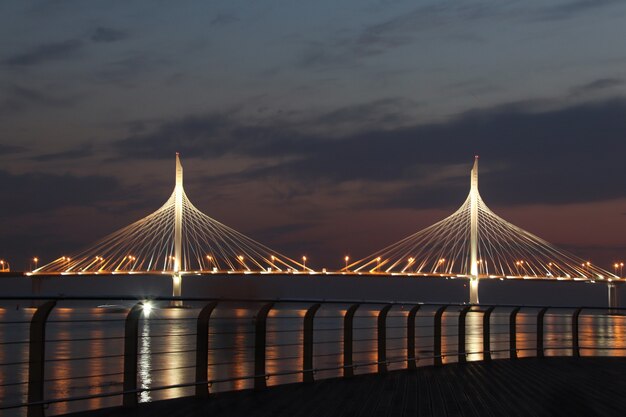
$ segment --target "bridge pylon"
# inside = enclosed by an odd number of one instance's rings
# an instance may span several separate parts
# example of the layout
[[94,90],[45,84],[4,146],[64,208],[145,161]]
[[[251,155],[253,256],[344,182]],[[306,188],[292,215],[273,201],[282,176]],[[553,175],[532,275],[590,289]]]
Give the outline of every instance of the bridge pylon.
[[[182,294],[182,277],[181,273],[182,257],[182,235],[183,213],[183,198],[184,194],[183,181],[183,170],[178,151],[175,160],[175,174],[174,207],[174,261],[172,279],[172,297],[180,297]],[[177,307],[182,306],[182,301],[176,300],[172,302],[172,306]]]
[[475,156],[474,164],[471,173],[471,183],[469,200],[470,208],[470,283],[469,287],[470,289],[469,300],[471,304],[479,304],[478,287],[479,282],[478,269],[478,215],[479,211],[478,204],[479,199],[478,182],[478,156]]

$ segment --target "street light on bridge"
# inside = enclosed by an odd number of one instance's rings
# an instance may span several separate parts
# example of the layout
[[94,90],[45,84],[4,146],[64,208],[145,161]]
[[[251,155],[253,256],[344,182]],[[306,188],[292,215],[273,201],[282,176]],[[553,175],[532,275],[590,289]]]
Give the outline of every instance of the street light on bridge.
[[347,272],[348,270],[348,264],[350,257],[346,255],[344,258],[345,264],[345,268]]
[[[134,270],[135,262],[137,258],[135,256],[129,255],[128,257],[129,261],[129,265],[132,272]],[[102,261],[105,261],[103,260],[105,259],[101,258]]]
[[69,265],[70,267],[71,258],[69,257],[65,257],[65,256],[61,259],[63,259],[63,261],[67,264],[65,265],[66,271],[69,270]]
[[[437,272],[438,268],[443,264],[445,263],[446,259],[444,258],[440,258],[437,263],[437,264],[435,268],[435,272]],[[445,271],[445,265],[444,267],[444,273]]]
[[305,256],[302,257],[303,265],[303,272],[306,271],[306,265],[307,257]]
[[249,269],[245,263],[244,261],[244,257],[243,255],[239,255],[237,258],[242,265],[244,269],[248,270],[249,272]]

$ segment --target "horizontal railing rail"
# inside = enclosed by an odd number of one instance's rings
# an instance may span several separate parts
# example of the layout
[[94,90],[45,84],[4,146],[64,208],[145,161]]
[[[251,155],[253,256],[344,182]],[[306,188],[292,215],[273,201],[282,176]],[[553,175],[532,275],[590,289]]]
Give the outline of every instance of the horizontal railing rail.
[[[29,417],[43,416],[48,405],[110,397],[121,397],[123,406],[134,407],[139,403],[139,394],[179,388],[195,388],[195,397],[206,398],[214,384],[250,381],[255,390],[265,389],[268,380],[275,377],[301,375],[301,382],[311,383],[319,373],[339,371],[347,378],[354,376],[357,369],[376,367],[376,373],[386,373],[391,365],[403,364],[406,369],[415,370],[419,361],[441,366],[448,357],[462,363],[475,356],[489,362],[494,354],[514,360],[522,353],[533,353],[540,358],[549,353],[563,352],[579,358],[582,351],[610,352],[613,356],[626,354],[626,341],[620,339],[621,346],[581,346],[580,335],[598,339],[605,337],[592,331],[580,329],[580,317],[603,318],[626,314],[626,308],[526,305],[472,305],[460,303],[426,303],[372,300],[280,299],[216,299],[201,297],[154,297],[116,296],[110,297],[31,296],[27,297],[2,297],[0,302],[28,300],[37,305],[30,320],[0,320],[0,325],[28,325],[29,337],[0,342],[0,346],[28,345],[28,360],[1,362],[0,367],[28,365],[28,381],[4,382],[1,386],[27,385],[27,401],[8,403],[2,399],[0,410],[26,408]],[[139,323],[147,303],[192,303],[201,310],[195,317],[155,318],[160,327],[195,320],[196,332],[178,329],[174,332],[148,335],[149,338],[195,338],[195,344],[181,346],[173,350],[153,350],[150,355],[187,354],[196,362],[181,364],[175,368],[151,369],[153,373],[181,369],[195,370],[193,381],[145,387],[138,387],[139,357],[145,354],[139,350]],[[48,319],[59,303],[113,301],[132,302],[133,306],[118,306],[126,313],[123,319]],[[46,398],[46,383],[103,376],[122,376],[121,388],[99,393]],[[119,360],[123,364],[121,371],[95,375],[46,377],[45,373],[58,362],[95,360]],[[88,325],[103,322],[123,323],[123,333],[118,335],[86,337],[46,337],[46,331],[51,325],[70,324]],[[46,345],[58,343],[106,343],[123,342],[123,351],[113,354],[45,357]],[[271,312],[295,305],[304,311],[304,315],[271,317],[272,320],[299,320],[295,328],[269,329],[267,321]],[[210,378],[209,368],[234,364],[251,364],[250,374]],[[252,350],[252,360],[240,358],[209,364],[209,352],[236,350]],[[229,337],[250,335],[250,342],[237,346],[210,346],[210,337]],[[244,303],[248,309],[254,307],[254,314],[243,317],[212,316],[216,310],[233,311],[233,303]],[[213,320],[249,320],[252,327],[218,330],[211,326]],[[300,368],[271,372],[267,370],[268,361],[293,360],[301,361]],[[570,325],[569,331],[546,330],[545,318],[553,313],[560,326]],[[481,315],[479,331],[467,332],[468,314]],[[339,365],[314,367],[317,357],[338,357]],[[341,307],[342,314],[316,317],[322,306]],[[342,320],[342,326],[315,328],[316,320]],[[267,349],[299,348],[301,353],[267,355]],[[315,333],[340,332],[338,339],[315,341]],[[339,351],[330,353],[326,351],[315,353],[315,347],[339,345]],[[468,338],[481,340],[482,349],[467,348]],[[355,325],[355,319],[375,320],[374,326]],[[517,323],[520,313],[531,316],[531,322]],[[432,338],[432,345],[424,346],[417,346],[415,341]],[[355,344],[375,345],[375,350],[356,349]],[[390,318],[404,321],[404,325],[387,325]],[[376,360],[355,360],[355,356],[375,356]],[[535,335],[534,339],[518,340],[520,335]],[[431,320],[430,324],[417,323],[416,318]],[[370,332],[365,336],[355,337],[356,332]],[[614,323],[610,326],[624,327],[623,323]],[[496,317],[501,322],[491,323]],[[427,329],[429,334],[418,334]],[[508,348],[499,347],[507,342]]]

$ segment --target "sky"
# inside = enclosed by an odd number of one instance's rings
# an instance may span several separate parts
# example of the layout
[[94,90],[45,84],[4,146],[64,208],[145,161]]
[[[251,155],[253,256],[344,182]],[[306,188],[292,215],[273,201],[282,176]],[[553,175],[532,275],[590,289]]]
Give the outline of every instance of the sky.
[[26,268],[34,255],[44,262],[75,251],[157,209],[170,196],[174,183],[174,153],[180,151],[185,169],[185,193],[206,214],[293,258],[306,255],[312,267],[340,268],[344,256],[364,257],[452,213],[466,198],[474,155],[480,155],[480,184],[483,200],[502,218],[605,268],[626,256],[626,2],[612,0],[448,1],[444,0],[248,1],[59,0],[31,1],[0,1],[0,257],[11,261],[14,269]]

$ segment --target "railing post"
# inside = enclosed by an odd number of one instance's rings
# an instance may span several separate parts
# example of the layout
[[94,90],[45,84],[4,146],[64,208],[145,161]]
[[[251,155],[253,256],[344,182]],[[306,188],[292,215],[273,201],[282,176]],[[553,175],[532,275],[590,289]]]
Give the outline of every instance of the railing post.
[[482,331],[483,335],[483,359],[488,361],[492,359],[491,355],[490,340],[490,318],[495,306],[492,306],[484,311],[483,318],[483,327]]
[[214,301],[207,304],[200,312],[197,319],[196,344],[196,377],[195,396],[199,398],[207,398],[209,393],[208,374],[208,356],[209,342],[208,338],[209,326],[209,321],[212,313],[219,302]]
[[572,316],[572,353],[574,357],[580,357],[579,334],[579,317],[583,309],[584,308],[580,307],[575,310]]
[[354,375],[353,360],[353,319],[356,311],[361,304],[354,304],[347,309],[344,318],[344,327],[343,350],[343,365],[344,377],[351,377]]
[[266,388],[266,320],[268,315],[274,304],[273,301],[262,306],[258,312],[255,319],[255,359],[254,390],[261,390]]
[[415,323],[416,315],[421,306],[418,304],[412,308],[409,312],[407,316],[407,369],[411,370],[415,370],[417,367],[415,357]]
[[388,367],[386,361],[386,320],[388,312],[392,308],[393,304],[388,304],[380,310],[378,315],[377,326],[377,337],[378,341],[377,345],[378,351],[378,372],[383,373],[387,372]]
[[313,360],[314,320],[315,315],[321,305],[319,303],[312,306],[306,311],[304,319],[303,328],[303,382],[308,383],[314,382]]
[[123,407],[132,407],[137,406],[137,384],[138,342],[138,321],[143,309],[143,303],[139,302],[134,305],[129,312],[125,320],[124,358],[123,403]]
[[56,301],[49,301],[37,308],[31,320],[30,327],[29,350],[28,398],[28,404],[27,417],[44,417],[44,404],[31,404],[43,401],[44,393],[45,350],[45,331],[47,318],[52,310],[56,305]]
[[445,309],[449,306],[445,305],[436,310],[434,317],[434,330],[433,361],[435,366],[442,366],[442,319]]
[[458,322],[458,353],[457,351],[458,358],[458,362],[462,363],[466,362],[465,342],[466,330],[466,316],[469,311],[473,306],[469,305],[464,307],[463,307],[459,313]]
[[522,307],[515,307],[511,312],[509,318],[509,331],[510,359],[518,359],[517,350],[517,342],[516,321],[516,317]]
[[539,312],[537,316],[537,325],[536,334],[537,332],[536,341],[536,356],[542,358],[540,357],[544,357],[544,328],[543,323],[545,314],[548,309],[547,307],[543,307]]

